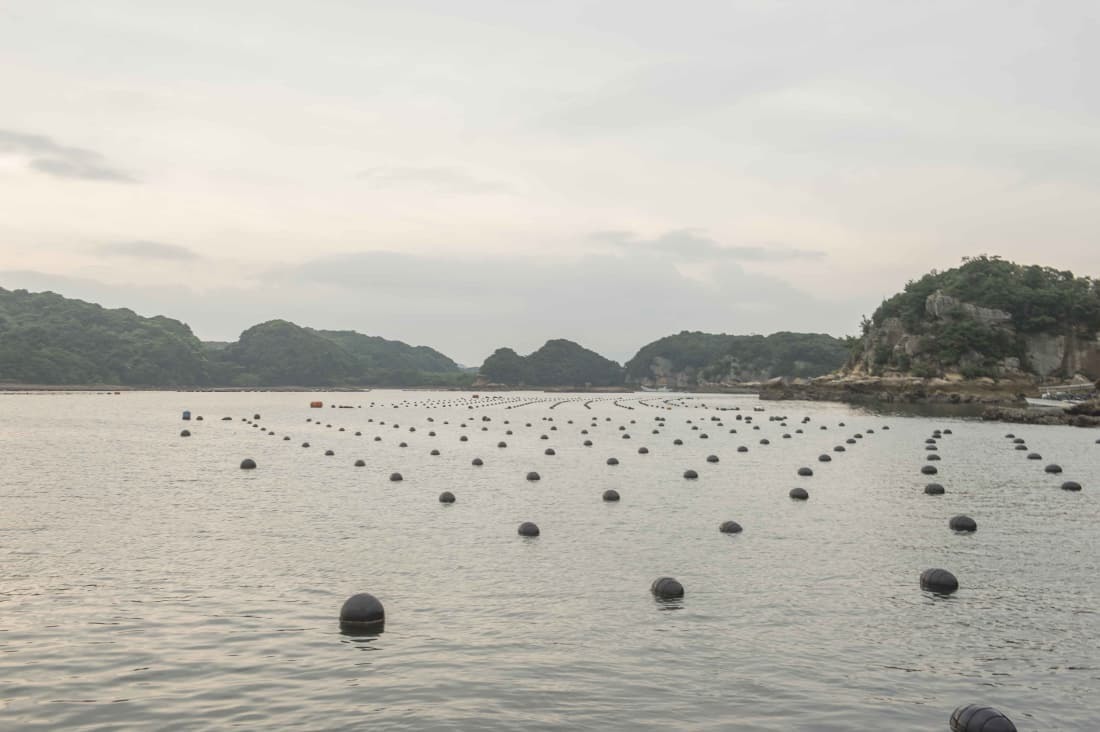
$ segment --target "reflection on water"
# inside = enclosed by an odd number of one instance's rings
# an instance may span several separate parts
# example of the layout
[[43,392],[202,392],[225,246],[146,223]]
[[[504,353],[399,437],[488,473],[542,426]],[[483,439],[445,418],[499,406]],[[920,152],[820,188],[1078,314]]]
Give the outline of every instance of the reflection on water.
[[[1012,425],[1028,446],[1066,469],[1055,477],[1014,449],[1002,425],[958,418],[973,407],[896,405],[877,412],[836,404],[762,403],[745,396],[506,394],[444,405],[462,395],[420,391],[335,395],[356,410],[310,410],[308,403],[327,395],[281,393],[0,396],[0,729],[329,729],[353,725],[389,729],[734,729],[761,730],[945,729],[952,708],[970,702],[1000,707],[1025,730],[1100,730],[1095,639],[1100,636],[1099,444],[1087,429]],[[370,592],[386,605],[386,630],[339,628],[338,608],[358,592]],[[928,567],[944,567],[959,577],[960,589],[949,597],[921,591],[917,577]],[[936,443],[942,496],[924,495],[925,439],[951,427]],[[684,584],[686,598],[654,599],[650,583],[669,574]],[[981,531],[958,537],[946,524],[957,513],[974,517]],[[746,528],[733,542],[716,528],[731,517]],[[181,410],[205,416],[179,438]],[[537,540],[516,535],[524,520],[539,524]],[[787,496],[796,485],[810,492],[804,503]],[[1064,479],[1081,482],[1082,492],[1061,491]],[[453,506],[438,503],[443,490],[456,494]],[[621,494],[613,505],[601,500],[608,488]],[[256,459],[257,470],[239,470],[243,458]]]

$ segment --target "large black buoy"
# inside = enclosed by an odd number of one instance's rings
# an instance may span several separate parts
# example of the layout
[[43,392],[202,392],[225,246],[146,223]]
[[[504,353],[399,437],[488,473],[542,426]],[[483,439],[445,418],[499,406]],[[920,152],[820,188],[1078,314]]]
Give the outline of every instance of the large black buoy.
[[931,568],[923,571],[920,576],[920,582],[921,588],[927,590],[939,593],[950,593],[956,591],[959,586],[957,578],[950,572],[944,569],[938,568]]
[[366,463],[363,459],[357,459],[354,464],[354,467],[365,467]]
[[540,535],[539,527],[534,522],[522,522],[518,528],[518,534],[525,537],[536,537]]
[[737,452],[740,453],[746,453],[749,451],[747,447],[742,445],[737,448]]
[[1030,453],[1027,455],[1027,459],[1032,460],[1041,460],[1042,456],[1038,453]]
[[240,468],[246,470],[255,469],[257,466],[256,462],[253,459],[249,458],[243,460],[240,464]]
[[324,455],[327,456],[334,456],[335,454],[333,450],[330,449],[325,451]]
[[926,465],[921,468],[921,473],[925,475],[934,475],[938,473],[938,469],[932,465]]
[[942,459],[940,455],[936,453],[932,453],[926,456],[926,461],[939,461]]
[[439,503],[450,504],[455,502],[455,497],[453,493],[449,491],[445,491],[440,494],[439,499]]
[[611,457],[607,459],[606,464],[610,466],[614,466],[619,464],[619,460],[615,457]]
[[953,530],[959,532],[972,532],[976,531],[977,527],[976,521],[971,517],[964,515],[956,515],[949,519],[949,527]]
[[602,497],[604,501],[609,502],[616,502],[620,500],[620,494],[616,490],[612,489],[608,489],[603,492]]
[[675,438],[673,442],[674,445],[683,445],[683,440],[679,438]]
[[593,444],[591,440],[586,439],[583,443],[583,446],[587,447],[591,447]]
[[946,492],[944,486],[938,483],[928,483],[924,489],[924,493],[928,495],[942,495]]
[[709,463],[717,463],[720,461],[719,460],[718,456],[712,454],[706,457],[706,461]]
[[742,526],[735,521],[727,520],[720,525],[719,532],[729,534],[742,533]]
[[648,448],[647,448],[643,446],[638,448],[638,454],[648,454],[649,452]]
[[1062,473],[1062,467],[1056,464],[1050,464],[1045,467],[1045,472],[1051,474],[1058,474]]
[[1061,485],[1061,489],[1068,491],[1081,491],[1082,489],[1081,484],[1075,481],[1066,481]]
[[348,631],[363,630],[378,631],[384,626],[385,614],[382,603],[375,597],[368,593],[359,593],[348,598],[341,607],[340,614],[340,623],[343,630]]
[[811,468],[807,467],[800,467],[797,472],[798,476],[803,477],[808,477],[813,476],[813,472]]
[[301,446],[301,447],[305,448],[309,448],[310,447],[310,443],[308,442],[303,442]]
[[540,481],[540,474],[534,471],[531,471],[526,474],[526,480],[534,482],[535,481]]
[[1017,728],[1011,720],[1002,713],[991,707],[973,704],[961,706],[955,709],[950,718],[950,728],[952,732],[1017,732]]
[[548,448],[544,451],[544,455],[548,456],[552,456],[556,455],[556,451],[552,448]]
[[389,478],[391,482],[399,482],[403,480],[402,473],[396,472],[391,474]]
[[687,469],[683,474],[683,478],[691,480],[698,478],[698,473],[692,469]]
[[797,500],[807,500],[809,496],[807,491],[801,487],[792,488],[789,492],[789,498]]
[[475,466],[482,466],[484,461],[480,458],[474,458],[472,461],[472,465]]
[[680,598],[684,596],[684,589],[681,583],[672,577],[658,577],[651,585],[651,590],[652,594],[659,598],[665,599]]
[[821,462],[831,462],[832,459],[830,455],[826,454],[820,454],[818,460]]

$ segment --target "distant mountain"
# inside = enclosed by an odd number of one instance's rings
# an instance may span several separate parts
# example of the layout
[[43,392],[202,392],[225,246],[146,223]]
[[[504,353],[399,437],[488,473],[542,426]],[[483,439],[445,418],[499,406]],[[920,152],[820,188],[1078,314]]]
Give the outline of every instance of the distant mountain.
[[127,309],[105,309],[99,305],[63,297],[52,292],[32,293],[22,290],[9,291],[0,287],[0,381],[45,384],[91,384],[176,387],[206,383],[209,377],[204,348],[187,325],[166,317],[143,317]]
[[548,341],[539,349],[526,357],[520,356],[511,348],[500,348],[487,358],[480,370],[481,378],[485,381],[498,384],[554,387],[563,386],[583,387],[587,386],[604,387],[621,385],[623,381],[622,367],[617,363],[571,341],[557,339]]
[[932,377],[950,375],[1003,378],[1067,378],[1080,374],[1094,380],[1100,377],[1100,280],[1037,265],[1025,266],[993,257],[966,258],[961,266],[940,272],[934,271],[906,284],[904,290],[886,300],[863,325],[863,336],[853,354],[848,370],[856,374]]
[[665,337],[646,345],[625,365],[626,381],[631,384],[685,388],[750,381],[761,381],[776,377],[813,377],[829,373],[843,366],[850,353],[848,342],[823,334],[780,332],[768,336],[715,334],[684,331],[678,334]]
[[200,342],[186,324],[164,317],[144,317],[126,309],[112,309],[51,293],[30,293],[24,290],[8,291],[0,288],[0,382],[59,385],[112,385],[162,387],[236,386],[241,387],[461,386],[473,382],[475,375],[463,371],[453,360],[435,350],[348,331],[312,330],[284,320],[271,320],[245,330],[237,342]]

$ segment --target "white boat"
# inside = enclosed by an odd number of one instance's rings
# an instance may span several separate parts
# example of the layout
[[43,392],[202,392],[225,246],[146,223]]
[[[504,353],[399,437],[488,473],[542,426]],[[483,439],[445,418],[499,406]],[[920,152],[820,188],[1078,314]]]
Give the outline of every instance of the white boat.
[[1025,397],[1028,406],[1038,408],[1066,409],[1074,405],[1077,402],[1071,401],[1046,398],[1035,398]]

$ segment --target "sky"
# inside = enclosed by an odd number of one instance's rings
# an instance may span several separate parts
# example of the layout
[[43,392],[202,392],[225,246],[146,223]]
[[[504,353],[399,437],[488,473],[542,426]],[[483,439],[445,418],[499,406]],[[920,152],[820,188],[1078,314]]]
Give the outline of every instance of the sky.
[[233,340],[249,325],[278,317],[316,328],[349,329],[437,348],[464,364],[477,365],[498,346],[528,353],[550,338],[569,338],[622,362],[652,339],[683,330],[753,334],[785,330],[853,334],[878,303],[930,269],[946,269],[978,253],[1100,276],[1100,4],[1092,0],[927,0],[918,3],[848,0],[601,1],[467,0],[209,2],[0,0],[0,287],[44,290],[185,321],[204,340]]

